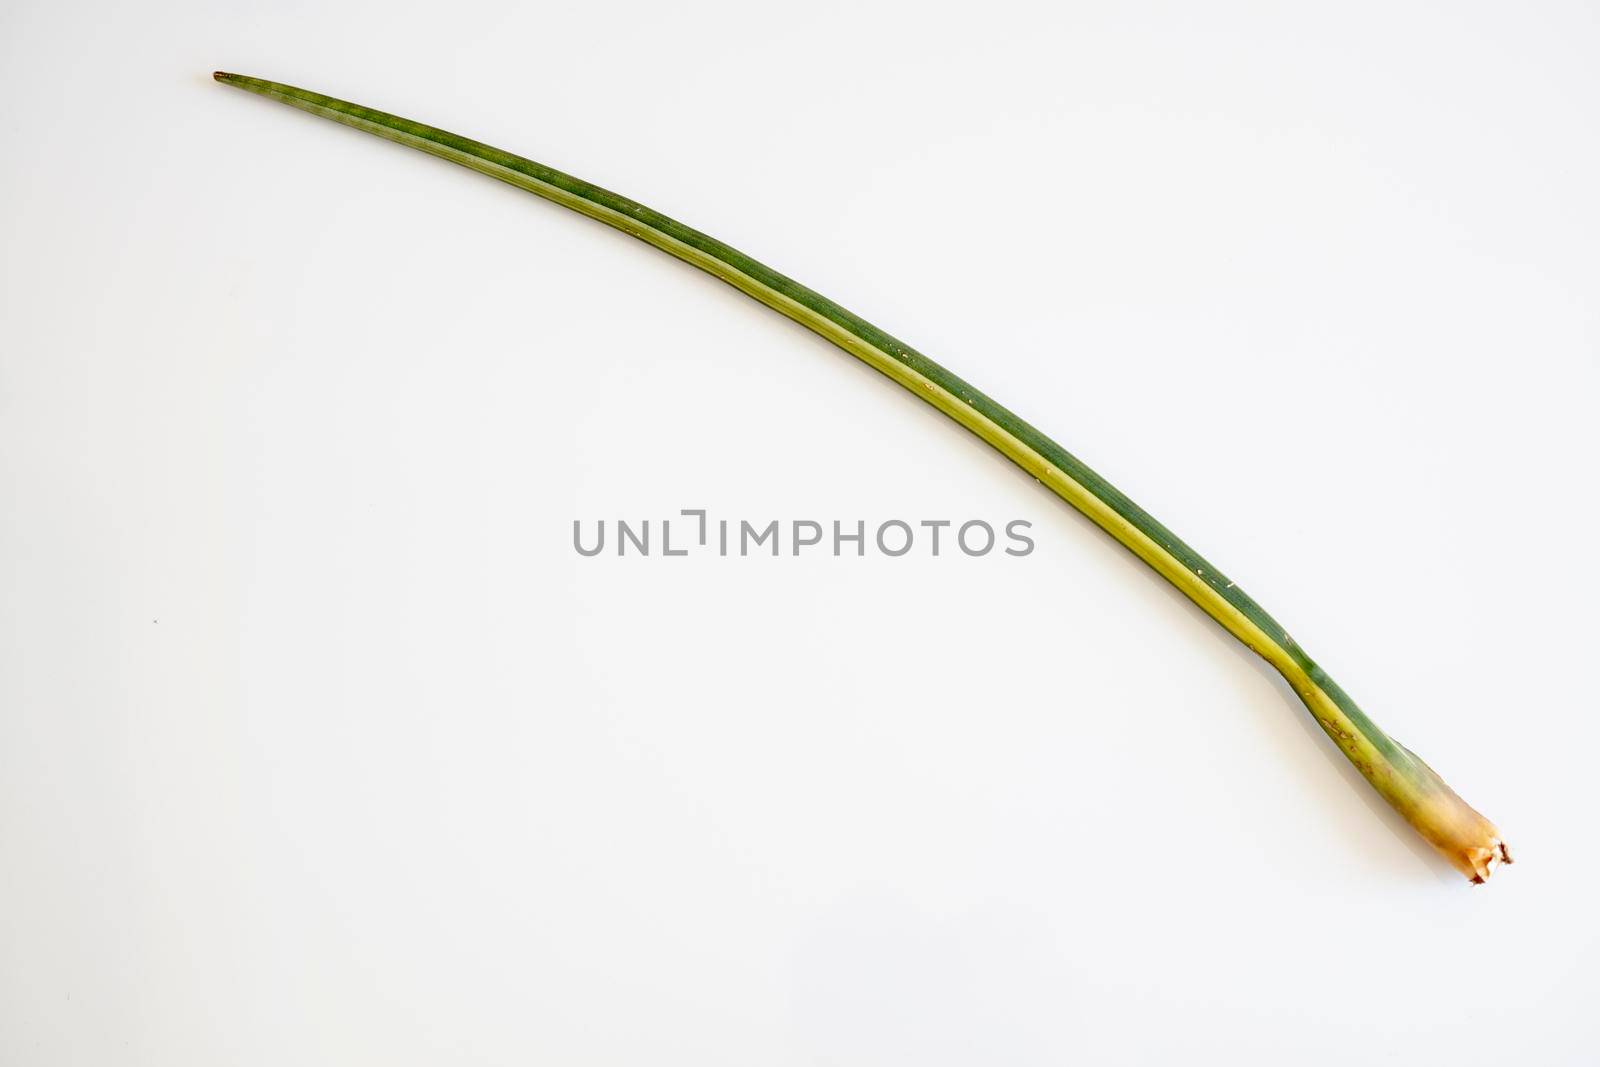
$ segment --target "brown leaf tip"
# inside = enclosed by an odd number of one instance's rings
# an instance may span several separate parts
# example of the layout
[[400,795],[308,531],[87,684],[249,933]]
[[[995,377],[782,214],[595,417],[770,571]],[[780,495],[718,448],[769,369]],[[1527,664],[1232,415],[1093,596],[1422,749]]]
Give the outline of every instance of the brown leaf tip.
[[1474,871],[1470,880],[1473,885],[1480,885],[1486,882],[1497,865],[1510,865],[1514,862],[1508,847],[1505,842],[1497,838],[1486,848],[1476,848],[1469,851],[1469,861]]

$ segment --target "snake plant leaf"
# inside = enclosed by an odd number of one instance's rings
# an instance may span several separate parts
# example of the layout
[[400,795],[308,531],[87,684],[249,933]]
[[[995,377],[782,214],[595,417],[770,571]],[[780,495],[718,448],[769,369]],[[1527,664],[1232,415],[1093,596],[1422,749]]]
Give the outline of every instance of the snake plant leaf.
[[1510,852],[1495,826],[1464,802],[1427,764],[1376,726],[1269,614],[1213,565],[1110,483],[1032,425],[925,355],[828,299],[729,246],[637,202],[531,160],[431,126],[284,84],[218,71],[218,81],[457,163],[598,220],[699,268],[810,329],[900,384],[977,435],[1076,508],[1188,597],[1231,634],[1282,674],[1322,729],[1380,795],[1452,865],[1476,884],[1485,881],[1498,864],[1511,862]]

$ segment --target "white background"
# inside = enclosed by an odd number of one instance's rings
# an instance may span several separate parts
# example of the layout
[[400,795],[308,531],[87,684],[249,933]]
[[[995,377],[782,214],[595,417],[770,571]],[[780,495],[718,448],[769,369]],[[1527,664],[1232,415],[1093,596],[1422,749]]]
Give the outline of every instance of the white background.
[[[3,361],[0,365],[0,1061],[10,1064],[428,1063],[725,1064],[1586,1063],[1597,1055],[1595,544],[1600,18],[1586,3],[1257,5],[507,4],[69,4],[11,0],[0,15]],[[1391,817],[1270,672],[1106,537],[951,423],[848,357],[712,280],[601,226],[466,171],[209,82],[214,67],[292,82],[474,135],[636,196],[803,279],[968,376],[1088,459],[1250,589],[1384,725],[1504,828],[1520,862],[1472,890]],[[735,519],[1028,518],[1039,544],[1031,558],[579,559],[571,520],[659,518],[690,506]]]

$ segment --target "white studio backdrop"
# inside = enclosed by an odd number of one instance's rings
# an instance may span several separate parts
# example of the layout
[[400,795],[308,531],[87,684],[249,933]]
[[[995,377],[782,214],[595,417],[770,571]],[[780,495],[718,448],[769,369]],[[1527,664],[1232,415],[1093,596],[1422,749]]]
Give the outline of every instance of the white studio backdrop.
[[[10,1064],[729,1064],[1594,1063],[1597,1031],[1595,577],[1600,21],[1592,4],[744,4],[10,3],[0,7],[0,270],[0,1061]],[[599,225],[455,167],[211,83],[215,67],[299,84],[472,135],[625,192],[749,251],[919,346],[1060,439],[1198,547],[1275,613],[1367,710],[1506,830],[1520,862],[1471,890],[1380,804],[1270,672],[1122,550],[979,442],[863,366],[717,282]],[[726,519],[1031,521],[1030,556],[580,557],[571,523],[662,518],[698,507]]]

